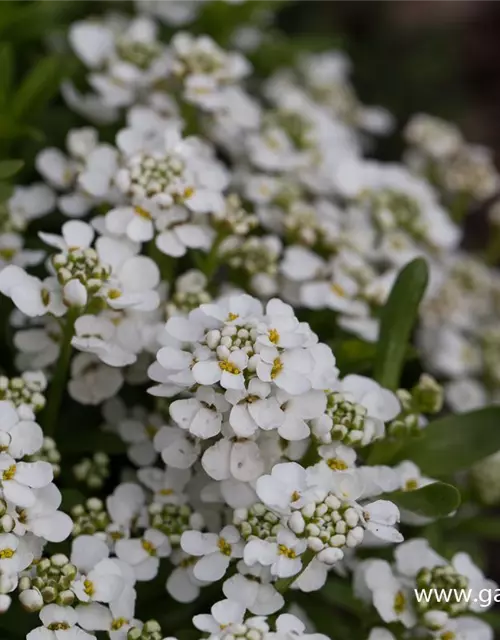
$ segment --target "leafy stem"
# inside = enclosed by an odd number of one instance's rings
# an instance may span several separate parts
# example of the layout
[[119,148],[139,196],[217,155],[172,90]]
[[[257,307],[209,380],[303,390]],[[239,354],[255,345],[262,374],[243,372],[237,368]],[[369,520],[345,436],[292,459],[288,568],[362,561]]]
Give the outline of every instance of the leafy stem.
[[61,337],[60,351],[54,374],[51,380],[49,390],[47,405],[44,411],[43,420],[44,434],[53,438],[56,432],[62,399],[65,390],[72,350],[72,346],[71,342],[74,334],[75,323],[80,313],[79,308],[71,307],[66,315],[63,330]]

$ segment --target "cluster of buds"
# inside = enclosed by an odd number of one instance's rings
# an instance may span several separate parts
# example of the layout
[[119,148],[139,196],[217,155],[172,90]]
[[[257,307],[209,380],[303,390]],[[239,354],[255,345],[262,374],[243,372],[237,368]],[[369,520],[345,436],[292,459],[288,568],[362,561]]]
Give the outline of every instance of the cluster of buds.
[[56,554],[48,558],[42,558],[36,565],[36,577],[23,576],[19,581],[20,603],[29,611],[39,611],[44,605],[53,603],[71,607],[76,597],[70,587],[77,574],[77,569],[75,565],[71,564],[67,556],[63,554]]
[[251,230],[258,226],[258,217],[254,214],[247,211],[243,206],[240,197],[236,194],[229,194],[225,200],[225,209],[220,211],[216,211],[212,213],[213,226],[222,232],[242,236],[248,235]]
[[256,503],[248,508],[240,508],[235,510],[233,516],[233,523],[239,531],[243,539],[247,539],[251,537],[256,537],[266,541],[274,540],[280,527],[280,519],[276,514],[261,503]]
[[402,411],[388,426],[388,433],[396,436],[410,434],[417,434],[420,430],[422,414],[435,414],[440,412],[442,408],[444,395],[443,387],[431,376],[427,374],[422,374],[418,382],[411,390],[401,389],[397,390],[397,395],[402,407]]
[[203,517],[198,513],[192,510],[190,506],[186,504],[179,505],[173,504],[162,504],[153,502],[148,508],[148,511],[151,527],[160,531],[169,538],[171,546],[178,546],[183,532],[191,529],[200,530],[203,526]]
[[350,501],[344,501],[332,494],[327,494],[323,500],[318,499],[307,504],[299,510],[294,511],[288,523],[289,527],[300,537],[306,537],[309,548],[318,554],[318,559],[327,564],[333,564],[343,557],[342,547],[355,548],[363,541],[364,531],[358,511],[353,508]]
[[[415,603],[416,610],[424,619],[428,626],[443,626],[443,615],[437,616],[432,612],[443,612],[450,617],[454,617],[467,611],[469,607],[468,600],[459,596],[469,587],[468,579],[459,573],[450,565],[440,565],[430,569],[426,568],[421,569],[416,577],[416,584],[418,589],[427,593],[430,596]],[[442,590],[454,595],[446,601],[438,597]]]
[[[170,206],[174,202],[179,204],[194,194],[193,187],[187,186],[184,179],[185,165],[183,160],[174,154],[166,155],[158,153],[152,155],[139,154],[130,159],[128,170],[124,176],[123,185],[134,198],[141,200],[160,196],[154,201],[161,206]],[[151,212],[140,207],[135,207],[135,213],[151,221],[152,217]]]
[[46,404],[46,400],[43,394],[47,386],[47,381],[45,375],[41,372],[29,372],[24,372],[20,377],[9,378],[5,376],[0,376],[0,400],[6,400],[12,402],[15,407],[27,406],[35,413],[41,411]]
[[77,537],[80,535],[93,535],[98,532],[104,532],[110,523],[110,519],[103,502],[99,498],[93,497],[86,500],[84,504],[75,505],[71,510],[71,515],[74,525],[73,524],[72,536]]
[[360,194],[359,198],[362,203],[368,205],[370,211],[376,224],[384,231],[399,230],[404,230],[416,239],[421,240],[425,235],[426,230],[422,220],[419,206],[417,202],[406,193],[389,189],[382,189],[375,191],[365,191]]
[[141,630],[139,627],[135,626],[130,629],[127,634],[127,640],[162,640],[163,636],[160,624],[156,620],[152,619],[145,622]]
[[96,251],[92,248],[70,248],[67,252],[55,254],[52,258],[52,262],[59,282],[63,286],[72,280],[78,280],[86,289],[90,294],[94,295],[98,293],[104,284],[109,278],[111,271],[109,266],[102,264]]
[[370,421],[366,420],[367,410],[364,406],[350,401],[340,392],[330,392],[327,397],[327,406],[325,415],[318,419],[312,421],[312,433],[323,444],[330,444],[335,441],[352,447],[369,444],[377,435]]
[[13,517],[7,512],[8,507],[6,502],[2,499],[0,499],[0,533],[9,533],[13,531],[15,527],[15,521]]
[[118,38],[116,45],[116,50],[119,57],[124,61],[130,63],[135,66],[144,71],[148,69],[154,61],[158,58],[161,53],[161,48],[158,43],[142,41],[124,38]]
[[278,270],[278,262],[281,251],[281,242],[274,236],[268,236],[260,237],[254,236],[247,238],[240,238],[236,236],[231,236],[223,242],[220,249],[221,257],[226,260],[229,266],[235,269],[240,269],[251,275],[263,273],[273,276],[277,274]]
[[90,458],[85,458],[79,463],[73,467],[73,472],[77,480],[85,483],[90,489],[100,489],[108,477],[110,472],[109,467],[109,456],[103,452],[97,452]]

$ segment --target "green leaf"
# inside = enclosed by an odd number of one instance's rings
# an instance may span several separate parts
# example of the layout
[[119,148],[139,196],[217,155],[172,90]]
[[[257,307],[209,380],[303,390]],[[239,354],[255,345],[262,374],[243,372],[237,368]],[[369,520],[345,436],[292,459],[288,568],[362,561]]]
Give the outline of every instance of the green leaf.
[[418,515],[433,518],[437,518],[447,516],[459,507],[461,500],[459,491],[452,485],[440,482],[436,482],[412,491],[398,491],[386,494],[386,498],[394,503],[400,508]]
[[419,437],[411,440],[400,450],[397,456],[397,460],[412,460],[419,466],[423,473],[433,477],[439,477],[449,475],[461,470],[468,469],[476,462],[500,450],[500,406],[485,408],[467,413],[449,416],[436,420],[423,429]]
[[474,515],[474,517],[463,521],[458,524],[457,529],[460,533],[474,534],[474,536],[489,540],[498,541],[500,540],[500,517],[480,516]]
[[0,203],[6,202],[11,196],[13,192],[13,186],[5,182],[0,182]]
[[2,43],[0,46],[0,106],[3,107],[7,105],[11,91],[12,83],[14,72],[14,61],[12,47],[9,43]]
[[58,92],[61,81],[67,74],[67,66],[59,56],[55,55],[51,55],[43,58],[34,66],[29,73],[23,80],[18,90],[12,100],[12,115],[16,120],[20,120],[25,117],[31,116],[34,110],[38,110],[42,107]]
[[428,280],[428,269],[426,261],[421,258],[417,258],[405,266],[398,275],[382,313],[379,339],[375,358],[374,377],[382,386],[392,389],[397,389],[411,332],[417,317],[418,309],[426,288]]
[[21,170],[25,163],[21,160],[6,160],[4,161],[0,161],[0,180],[4,180],[13,176]]

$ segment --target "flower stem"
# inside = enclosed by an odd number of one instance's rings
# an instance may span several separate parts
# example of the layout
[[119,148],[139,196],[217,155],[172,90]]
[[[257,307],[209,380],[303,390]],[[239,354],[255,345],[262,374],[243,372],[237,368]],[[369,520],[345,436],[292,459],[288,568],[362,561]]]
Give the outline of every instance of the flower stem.
[[314,551],[308,548],[304,553],[302,557],[302,563],[303,565],[301,571],[297,574],[288,578],[284,578],[277,580],[274,584],[275,590],[282,594],[291,586],[291,584],[294,582],[302,575],[310,563],[313,559],[315,555]]
[[65,317],[65,322],[61,338],[60,351],[54,374],[51,380],[47,404],[43,416],[43,422],[44,432],[46,436],[54,437],[56,431],[62,398],[65,390],[72,350],[71,340],[74,334],[75,323],[79,315],[79,310],[71,307]]

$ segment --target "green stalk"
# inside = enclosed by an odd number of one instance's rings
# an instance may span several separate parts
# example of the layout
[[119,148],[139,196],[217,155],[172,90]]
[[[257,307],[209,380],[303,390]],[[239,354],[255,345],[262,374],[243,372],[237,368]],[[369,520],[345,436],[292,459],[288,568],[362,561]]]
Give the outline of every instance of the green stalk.
[[47,404],[43,416],[43,429],[46,436],[54,437],[57,427],[61,404],[65,389],[72,350],[71,340],[74,334],[75,323],[79,315],[79,308],[70,308],[65,317],[65,322],[61,340],[60,351],[54,374],[51,380],[50,384]]

